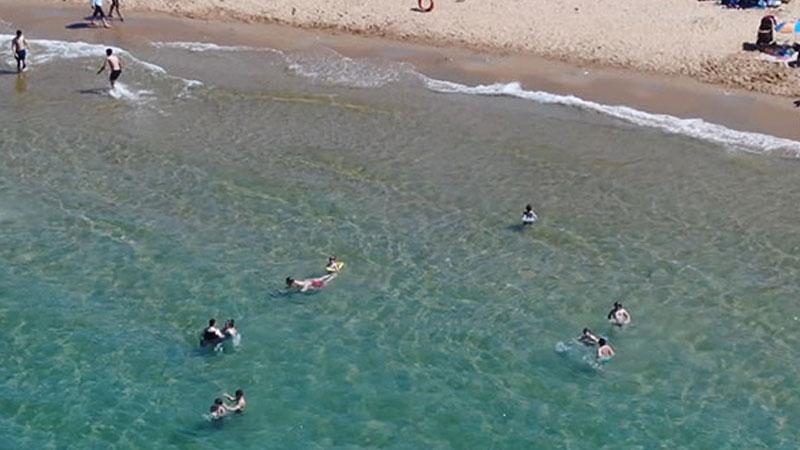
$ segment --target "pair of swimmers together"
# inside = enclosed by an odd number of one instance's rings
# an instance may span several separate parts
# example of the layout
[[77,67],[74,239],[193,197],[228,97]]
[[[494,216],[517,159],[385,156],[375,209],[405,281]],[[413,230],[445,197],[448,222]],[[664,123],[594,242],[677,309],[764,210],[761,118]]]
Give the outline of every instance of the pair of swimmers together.
[[[584,328],[581,335],[577,340],[587,346],[597,346],[596,353],[596,359],[600,361],[608,361],[616,354],[612,346],[604,339],[593,334],[590,329]],[[627,310],[619,302],[615,302],[612,309],[606,316],[613,325],[621,327],[630,324],[631,317]]]
[[326,287],[328,283],[337,277],[344,265],[344,263],[337,260],[335,256],[329,256],[325,269],[329,273],[326,275],[321,277],[304,280],[287,277],[286,282],[287,288],[292,289],[297,289],[301,292],[315,291]]
[[226,393],[222,395],[230,402],[234,402],[231,404],[226,404],[222,398],[216,398],[211,406],[209,410],[209,414],[212,420],[220,420],[230,413],[235,413],[239,414],[243,413],[246,407],[246,402],[243,390],[239,389],[235,392],[235,396],[231,396]]
[[238,333],[235,327],[233,318],[226,321],[222,331],[216,327],[216,320],[212,318],[209,321],[209,325],[204,329],[202,333],[201,346],[205,347],[211,345],[215,345],[229,338],[235,337]]

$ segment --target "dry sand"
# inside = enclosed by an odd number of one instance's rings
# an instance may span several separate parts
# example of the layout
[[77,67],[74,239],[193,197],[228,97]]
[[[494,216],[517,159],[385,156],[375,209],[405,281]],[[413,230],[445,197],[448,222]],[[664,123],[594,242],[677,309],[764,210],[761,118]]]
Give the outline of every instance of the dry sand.
[[[506,53],[523,51],[566,62],[628,68],[661,74],[690,76],[700,81],[776,95],[800,96],[800,73],[781,64],[761,59],[758,54],[742,52],[742,42],[754,42],[760,17],[771,13],[782,19],[800,18],[800,0],[795,1],[776,10],[733,10],[721,8],[712,1],[682,0],[435,0],[435,9],[429,13],[417,12],[415,0],[123,0],[123,11],[130,13],[139,10],[157,11],[201,19],[222,19],[252,22],[278,22],[298,27],[328,29],[450,46],[454,45],[487,51]],[[75,3],[87,0],[68,0]]]

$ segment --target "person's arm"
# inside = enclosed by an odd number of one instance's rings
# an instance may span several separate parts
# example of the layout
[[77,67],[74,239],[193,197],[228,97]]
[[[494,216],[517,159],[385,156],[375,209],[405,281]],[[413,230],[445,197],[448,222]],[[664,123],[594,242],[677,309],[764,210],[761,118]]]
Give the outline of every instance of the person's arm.
[[231,401],[235,401],[236,400],[235,397],[232,396],[227,393],[222,394],[227,398],[227,400]]
[[107,64],[107,61],[104,61],[103,65],[101,67],[98,71],[97,74],[100,74],[105,68]]

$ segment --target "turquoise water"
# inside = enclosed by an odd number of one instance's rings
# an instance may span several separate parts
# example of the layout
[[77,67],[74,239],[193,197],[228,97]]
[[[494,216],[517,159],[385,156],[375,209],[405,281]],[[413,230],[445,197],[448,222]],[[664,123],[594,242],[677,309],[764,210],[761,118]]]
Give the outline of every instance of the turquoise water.
[[[604,448],[793,449],[799,447],[800,403],[795,381],[800,359],[798,280],[800,273],[800,166],[793,159],[745,153],[571,108],[510,98],[439,94],[428,90],[407,68],[339,59],[328,52],[302,54],[238,51],[193,51],[169,48],[132,48],[122,80],[127,92],[120,100],[108,96],[104,80],[88,71],[98,65],[97,48],[40,62],[26,77],[0,76],[0,146],[0,317],[7,343],[0,355],[1,448],[470,448]],[[234,318],[243,337],[240,347],[216,354],[198,351],[198,334],[209,318]],[[344,273],[325,290],[311,295],[286,294],[283,278],[318,276],[330,253],[347,263]],[[202,417],[215,397],[239,388],[247,394],[248,412],[218,425]],[[574,342],[584,325],[609,338],[618,356],[601,368]],[[629,329],[613,331],[604,318],[613,301],[621,299],[635,319]],[[517,225],[524,204],[536,206],[542,222],[526,230]],[[131,59],[162,65],[166,74]]]

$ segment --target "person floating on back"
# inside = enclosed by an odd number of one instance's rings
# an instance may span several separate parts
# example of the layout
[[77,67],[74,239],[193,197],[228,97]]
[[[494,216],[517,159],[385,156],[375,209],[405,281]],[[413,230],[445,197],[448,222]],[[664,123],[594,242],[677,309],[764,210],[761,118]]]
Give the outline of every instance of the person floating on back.
[[96,20],[98,16],[100,18],[105,28],[109,28],[110,26],[106,20],[106,17],[102,9],[103,4],[103,0],[91,0],[91,4],[93,8],[93,13],[91,19],[92,26],[95,26]]
[[596,353],[596,359],[602,362],[609,361],[615,354],[613,348],[609,345],[605,339],[599,337],[598,343],[598,347]]
[[531,225],[537,221],[538,217],[530,204],[527,204],[522,216],[522,221],[524,225]]
[[323,288],[339,274],[335,272],[322,277],[306,280],[299,280],[288,277],[286,279],[287,288],[292,289],[298,289],[302,292],[315,291]]
[[592,333],[590,329],[584,328],[581,335],[578,339],[578,341],[587,346],[592,346],[597,345],[600,340],[597,336]]
[[20,73],[26,71],[27,69],[26,59],[27,55],[27,48],[28,44],[21,30],[16,30],[16,37],[12,39],[12,52],[16,61],[17,65],[17,72]]
[[612,324],[621,327],[627,325],[631,322],[631,317],[627,310],[618,302],[614,302],[612,310],[608,313],[607,317]]
[[97,73],[98,75],[108,66],[110,72],[109,79],[112,89],[114,89],[116,80],[118,79],[122,72],[122,62],[117,56],[113,55],[113,51],[110,47],[106,51],[107,57],[103,64]]

